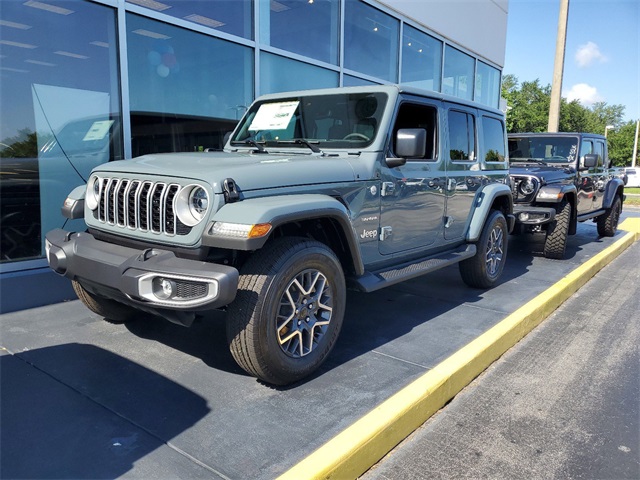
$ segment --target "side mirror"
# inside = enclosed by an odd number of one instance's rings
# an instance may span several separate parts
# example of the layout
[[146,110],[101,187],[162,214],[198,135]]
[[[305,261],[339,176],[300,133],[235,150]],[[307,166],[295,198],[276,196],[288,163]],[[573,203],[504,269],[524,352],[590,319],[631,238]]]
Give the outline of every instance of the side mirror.
[[399,129],[396,136],[396,145],[395,152],[397,156],[405,158],[420,158],[424,157],[426,150],[426,136],[427,134],[425,129],[416,128],[416,129]]
[[598,155],[594,154],[585,154],[584,157],[583,162],[583,166],[585,169],[592,168],[596,166],[598,162]]

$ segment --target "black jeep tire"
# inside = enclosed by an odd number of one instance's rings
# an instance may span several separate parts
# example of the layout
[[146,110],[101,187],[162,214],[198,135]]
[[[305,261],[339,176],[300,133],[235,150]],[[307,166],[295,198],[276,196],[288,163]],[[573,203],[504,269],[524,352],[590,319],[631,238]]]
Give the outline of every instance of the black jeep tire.
[[306,377],[320,366],[334,347],[342,325],[346,301],[346,286],[341,264],[332,250],[320,242],[302,238],[287,237],[275,240],[254,254],[241,269],[237,296],[227,312],[227,337],[231,352],[238,365],[250,374],[267,383],[278,385],[285,385]]
[[548,226],[544,246],[544,257],[554,259],[564,259],[571,215],[571,205],[565,198],[556,208],[556,215],[554,220]]
[[497,210],[492,210],[485,222],[483,230],[477,243],[477,250],[476,255],[459,263],[459,271],[464,282],[471,287],[484,289],[493,287],[501,276],[506,259],[508,243],[508,229],[506,220],[502,212]]
[[73,279],[72,285],[75,292],[82,303],[93,312],[103,317],[108,323],[117,324],[122,324],[135,320],[137,311],[133,308],[109,299],[95,295],[89,292],[77,281]]
[[620,196],[616,196],[611,207],[607,211],[606,213],[598,217],[597,222],[597,230],[599,235],[603,237],[613,237],[616,233],[622,207]]

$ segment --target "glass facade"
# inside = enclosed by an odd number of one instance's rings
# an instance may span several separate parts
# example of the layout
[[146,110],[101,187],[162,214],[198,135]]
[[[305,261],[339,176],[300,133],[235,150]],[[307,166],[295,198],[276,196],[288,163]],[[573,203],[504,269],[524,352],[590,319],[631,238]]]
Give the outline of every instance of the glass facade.
[[443,43],[435,38],[407,25],[403,30],[402,56],[401,83],[419,88],[436,91],[440,91],[442,64],[442,49]]
[[253,52],[251,48],[136,15],[127,15],[127,42],[129,101],[131,116],[131,147],[133,156],[149,153],[180,151],[193,151],[222,148],[224,135],[233,128],[253,99]]
[[477,66],[475,86],[475,93],[474,100],[486,105],[496,108],[498,108],[500,97],[500,82],[501,76],[499,70],[490,66],[483,62],[478,61]]
[[345,0],[344,36],[344,63],[346,68],[375,77],[394,84],[398,79],[398,50],[400,21],[393,17],[359,0]]
[[442,92],[446,94],[462,98],[468,100],[472,100],[473,96],[474,82],[474,58],[448,45],[445,49],[444,72],[443,77]]
[[[104,162],[123,158],[117,52],[116,13],[112,8],[88,2],[72,1],[49,3],[3,0],[0,56],[2,60],[0,88],[0,193],[1,215],[0,262],[9,262],[43,257],[44,233],[64,225],[66,220],[60,215],[60,207],[70,190],[85,183],[91,169]],[[66,227],[75,228],[67,222]]]
[[407,21],[403,16],[372,0],[45,0],[1,0],[0,33],[0,274],[20,272],[23,265],[49,272],[44,257],[44,234],[57,226],[77,231],[86,228],[81,220],[68,221],[60,215],[60,206],[71,189],[84,184],[92,168],[101,163],[149,153],[217,149],[258,94],[324,87],[396,83],[442,92],[497,107],[500,91],[500,70],[466,53],[437,33]]
[[281,49],[327,63],[338,65],[339,9],[339,3],[331,0],[273,0],[269,2],[260,2],[260,40],[262,44]]

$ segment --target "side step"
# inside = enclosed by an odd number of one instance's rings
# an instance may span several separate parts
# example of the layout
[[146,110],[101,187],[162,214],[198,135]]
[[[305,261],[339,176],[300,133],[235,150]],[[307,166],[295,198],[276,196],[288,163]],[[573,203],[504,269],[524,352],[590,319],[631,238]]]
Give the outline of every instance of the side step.
[[467,245],[463,245],[457,249],[431,256],[422,258],[415,261],[397,266],[387,270],[380,270],[371,272],[367,271],[360,277],[350,279],[351,286],[363,292],[372,292],[391,285],[396,284],[457,263],[463,260],[473,257],[476,253],[476,247],[473,243]]

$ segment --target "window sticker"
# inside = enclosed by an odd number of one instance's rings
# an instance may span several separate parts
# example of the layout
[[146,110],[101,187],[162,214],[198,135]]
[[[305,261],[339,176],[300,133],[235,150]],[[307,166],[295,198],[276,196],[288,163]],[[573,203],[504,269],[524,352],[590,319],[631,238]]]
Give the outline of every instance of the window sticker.
[[299,104],[299,101],[290,101],[292,102],[271,103],[261,105],[252,122],[249,127],[249,131],[268,130],[279,130],[286,129],[293,115]]
[[106,137],[109,132],[110,127],[114,124],[114,120],[106,120],[102,121],[98,121],[94,122],[84,137],[82,141],[97,141],[102,140]]

